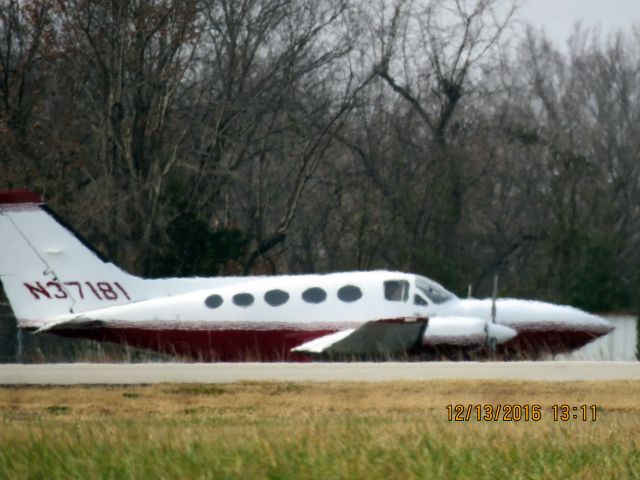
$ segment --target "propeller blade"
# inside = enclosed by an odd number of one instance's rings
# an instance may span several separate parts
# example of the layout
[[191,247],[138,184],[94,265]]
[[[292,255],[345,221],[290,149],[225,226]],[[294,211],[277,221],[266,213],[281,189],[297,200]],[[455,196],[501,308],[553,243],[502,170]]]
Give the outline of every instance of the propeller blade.
[[491,318],[493,323],[495,324],[496,320],[496,303],[498,291],[498,276],[496,275],[495,274],[494,279],[492,297]]

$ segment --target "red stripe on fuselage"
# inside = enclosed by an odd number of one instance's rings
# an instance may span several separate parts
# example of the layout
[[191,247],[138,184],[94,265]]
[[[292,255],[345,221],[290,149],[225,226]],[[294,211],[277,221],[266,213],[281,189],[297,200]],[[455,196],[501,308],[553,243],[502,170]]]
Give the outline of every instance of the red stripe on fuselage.
[[297,330],[289,329],[267,330],[192,330],[170,329],[157,330],[137,328],[97,328],[78,330],[60,330],[53,333],[71,337],[86,338],[94,340],[120,343],[173,355],[186,357],[201,361],[309,361],[307,356],[289,352],[294,347],[319,337],[335,332],[337,330]]
[[498,351],[506,353],[512,353],[533,358],[537,358],[546,353],[551,354],[556,354],[569,353],[586,345],[596,339],[607,334],[611,330],[604,330],[600,328],[589,329],[583,328],[578,330],[574,329],[549,329],[545,330],[535,329],[524,329],[520,328],[516,337],[509,341],[498,346]]
[[[244,328],[240,329],[220,328],[214,330],[200,329],[187,330],[174,328],[150,329],[123,326],[115,328],[104,327],[81,329],[57,330],[51,332],[61,335],[123,344],[202,361],[309,361],[309,356],[291,353],[291,349],[304,343],[339,330],[328,328],[305,330],[292,328],[262,329]],[[498,354],[504,354],[506,358],[538,358],[546,354],[568,353],[609,332],[602,329],[549,329],[545,330],[520,328],[517,337],[497,347]],[[456,358],[456,352],[469,351],[455,342],[448,343],[443,338],[443,343],[436,345],[423,345],[424,352],[431,353],[436,352],[450,358]],[[477,350],[478,344],[468,346],[472,350]]]

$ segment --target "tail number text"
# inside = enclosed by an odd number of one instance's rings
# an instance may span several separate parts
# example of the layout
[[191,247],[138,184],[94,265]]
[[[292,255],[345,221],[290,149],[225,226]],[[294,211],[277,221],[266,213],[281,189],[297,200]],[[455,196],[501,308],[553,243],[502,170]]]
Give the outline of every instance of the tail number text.
[[107,282],[103,281],[95,282],[91,282],[87,281],[83,282],[78,281],[60,282],[56,281],[42,282],[37,281],[31,283],[23,282],[24,286],[36,300],[47,299],[60,300],[70,298],[77,300],[81,300],[87,298],[94,298],[101,301],[131,300],[129,295],[125,288],[117,282]]

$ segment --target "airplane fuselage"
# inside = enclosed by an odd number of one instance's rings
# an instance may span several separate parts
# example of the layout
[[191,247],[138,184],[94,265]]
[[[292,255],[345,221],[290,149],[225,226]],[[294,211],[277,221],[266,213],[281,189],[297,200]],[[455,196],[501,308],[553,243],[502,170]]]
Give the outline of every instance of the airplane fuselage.
[[[67,336],[78,336],[104,341],[116,342],[202,360],[260,360],[264,361],[305,360],[310,357],[291,351],[297,346],[332,333],[356,328],[365,323],[385,319],[428,318],[428,325],[419,348],[407,353],[415,356],[444,357],[466,352],[486,353],[486,324],[491,321],[491,300],[460,299],[424,277],[398,272],[374,271],[310,275],[294,275],[205,279],[190,279],[181,287],[179,279],[146,280],[151,299],[96,309],[89,312],[61,316],[61,328],[51,327],[50,331]],[[498,299],[496,324],[512,328],[518,335],[499,344],[498,352],[530,357],[571,351],[608,332],[611,328],[606,321],[571,307],[524,300]],[[121,291],[126,292],[137,288],[122,280]],[[72,319],[77,319],[85,328],[75,330]],[[56,301],[52,290],[50,298],[41,297],[39,301]],[[86,328],[90,321],[96,322],[92,328]]]

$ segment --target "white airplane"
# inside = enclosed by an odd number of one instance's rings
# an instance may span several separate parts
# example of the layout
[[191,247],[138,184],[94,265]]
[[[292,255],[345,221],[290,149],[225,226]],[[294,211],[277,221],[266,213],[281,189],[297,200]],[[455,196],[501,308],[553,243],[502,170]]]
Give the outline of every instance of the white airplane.
[[35,194],[26,190],[0,191],[0,279],[21,329],[120,343],[203,360],[258,360],[359,359],[417,356],[425,358],[487,350],[487,345],[497,346],[499,352],[517,352],[532,356],[569,351],[613,330],[608,321],[572,307],[527,300],[497,299],[492,317],[492,300],[460,299],[434,281],[419,275],[390,271],[349,272],[318,275],[145,279],[130,275],[102,257],[60,219]]

